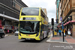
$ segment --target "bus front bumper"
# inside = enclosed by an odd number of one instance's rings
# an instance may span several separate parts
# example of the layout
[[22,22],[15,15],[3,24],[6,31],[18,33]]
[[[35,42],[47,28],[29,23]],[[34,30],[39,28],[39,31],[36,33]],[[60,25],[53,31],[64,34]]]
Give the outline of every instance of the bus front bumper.
[[20,35],[22,36],[18,35],[18,39],[31,39],[40,40],[39,36],[36,36],[36,34],[32,35],[26,35],[22,34]]

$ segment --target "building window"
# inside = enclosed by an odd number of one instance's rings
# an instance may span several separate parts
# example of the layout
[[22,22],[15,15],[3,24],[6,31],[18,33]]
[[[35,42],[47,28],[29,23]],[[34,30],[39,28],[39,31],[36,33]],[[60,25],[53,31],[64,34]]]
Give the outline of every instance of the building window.
[[15,7],[15,1],[13,0],[13,7]]
[[20,7],[17,3],[15,6],[16,9],[20,10]]
[[13,0],[13,7],[17,9],[18,10],[22,9],[21,8],[20,4],[15,0]]
[[70,9],[70,4],[68,4],[68,9]]

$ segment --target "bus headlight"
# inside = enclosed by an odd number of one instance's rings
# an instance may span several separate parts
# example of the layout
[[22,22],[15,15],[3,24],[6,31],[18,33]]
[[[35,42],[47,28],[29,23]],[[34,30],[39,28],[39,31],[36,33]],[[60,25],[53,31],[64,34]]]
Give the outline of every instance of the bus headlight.
[[22,18],[19,19],[22,20]]

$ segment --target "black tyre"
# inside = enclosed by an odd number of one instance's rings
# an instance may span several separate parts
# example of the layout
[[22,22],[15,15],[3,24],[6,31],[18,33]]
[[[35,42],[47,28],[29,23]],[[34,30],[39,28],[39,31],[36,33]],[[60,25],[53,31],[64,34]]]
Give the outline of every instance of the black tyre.
[[43,40],[44,38],[44,33],[43,35]]
[[44,38],[44,34],[43,34],[40,39],[43,40]]
[[4,38],[5,36],[6,35],[1,35],[1,38]]
[[42,38],[40,35],[40,40],[41,42]]

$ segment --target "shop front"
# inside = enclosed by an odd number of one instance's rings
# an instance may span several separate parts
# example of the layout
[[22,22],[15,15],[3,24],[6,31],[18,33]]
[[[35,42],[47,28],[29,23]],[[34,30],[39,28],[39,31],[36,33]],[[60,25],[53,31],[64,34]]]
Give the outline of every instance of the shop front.
[[0,29],[3,29],[4,30],[6,34],[11,33],[15,30],[15,23],[16,21],[18,25],[19,20],[15,18],[2,14],[0,14]]

